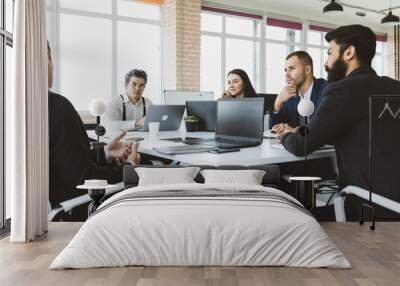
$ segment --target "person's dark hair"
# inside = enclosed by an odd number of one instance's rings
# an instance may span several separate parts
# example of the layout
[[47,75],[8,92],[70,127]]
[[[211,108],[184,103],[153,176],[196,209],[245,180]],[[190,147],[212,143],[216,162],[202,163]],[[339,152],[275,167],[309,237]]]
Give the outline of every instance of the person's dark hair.
[[313,72],[313,61],[311,57],[307,52],[303,51],[297,51],[290,53],[286,58],[286,60],[289,60],[291,58],[296,56],[304,65],[309,65],[311,68],[311,72]]
[[376,51],[376,36],[374,32],[369,28],[361,25],[349,25],[347,26],[343,26],[329,32],[325,36],[326,41],[330,42],[335,41],[340,47],[340,55],[342,56],[345,50],[350,46],[354,46],[356,52],[356,56],[360,64],[360,65],[364,65],[371,66],[371,63]]
[[228,76],[231,74],[235,74],[239,76],[243,81],[244,85],[244,96],[245,98],[252,97],[257,97],[257,93],[255,91],[247,74],[244,70],[240,69],[233,69],[226,75]]
[[146,85],[147,83],[147,73],[145,71],[137,69],[132,69],[134,70],[130,70],[127,74],[126,72],[125,79],[125,84],[129,84],[131,77],[143,78],[145,82]]

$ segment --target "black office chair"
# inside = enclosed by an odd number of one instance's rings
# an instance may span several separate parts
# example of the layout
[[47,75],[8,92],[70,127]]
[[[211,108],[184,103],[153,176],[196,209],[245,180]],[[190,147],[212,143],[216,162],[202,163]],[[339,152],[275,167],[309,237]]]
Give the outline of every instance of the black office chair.
[[273,112],[274,108],[274,103],[277,97],[277,94],[262,93],[258,93],[258,96],[264,98],[264,114],[269,114]]

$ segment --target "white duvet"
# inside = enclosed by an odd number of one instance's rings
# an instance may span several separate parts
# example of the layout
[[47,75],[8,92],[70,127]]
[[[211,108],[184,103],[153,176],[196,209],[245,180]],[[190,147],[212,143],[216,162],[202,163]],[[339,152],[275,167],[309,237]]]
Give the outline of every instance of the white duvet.
[[283,196],[295,202],[293,198],[278,190],[261,186],[230,184],[182,184],[131,188],[115,195],[102,204],[98,210],[103,210],[89,218],[72,240],[51,264],[49,269],[105,267],[136,265],[157,266],[271,266],[316,267],[349,268],[350,264],[312,216],[288,204],[254,198],[215,198],[211,197],[157,198],[134,200],[127,200],[115,203],[120,198],[136,192],[182,190],[202,191],[214,188],[220,190],[260,190]]

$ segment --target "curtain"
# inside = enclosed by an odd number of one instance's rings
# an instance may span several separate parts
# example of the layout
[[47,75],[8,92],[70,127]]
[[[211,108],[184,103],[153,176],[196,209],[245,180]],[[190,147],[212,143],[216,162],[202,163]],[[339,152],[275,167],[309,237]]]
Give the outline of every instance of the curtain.
[[400,25],[398,25],[394,27],[394,50],[395,58],[394,56],[395,64],[395,78],[396,80],[400,80],[400,57],[399,53],[400,43]]
[[48,139],[48,107],[47,43],[46,20],[46,0],[19,0],[15,2],[14,14],[14,43],[13,52],[14,68],[12,76],[12,92],[10,97],[5,99],[7,103],[6,120],[6,151],[6,163],[9,170],[6,179],[10,181],[7,185],[11,188],[11,233],[10,242],[27,242],[47,232],[48,190],[49,179],[48,170],[48,150],[49,146]]

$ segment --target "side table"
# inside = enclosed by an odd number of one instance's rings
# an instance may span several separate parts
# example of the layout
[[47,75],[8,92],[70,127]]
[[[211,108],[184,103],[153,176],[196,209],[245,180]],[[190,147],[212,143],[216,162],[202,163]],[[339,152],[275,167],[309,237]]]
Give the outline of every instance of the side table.
[[75,188],[80,189],[86,189],[90,198],[93,200],[89,205],[88,208],[88,217],[97,210],[97,209],[101,204],[104,197],[107,189],[115,187],[115,185],[107,185],[109,184],[100,185],[88,184],[86,180],[84,185],[80,185]]

